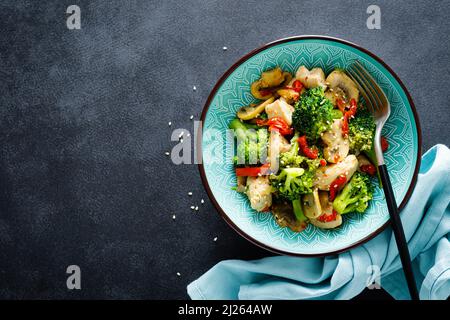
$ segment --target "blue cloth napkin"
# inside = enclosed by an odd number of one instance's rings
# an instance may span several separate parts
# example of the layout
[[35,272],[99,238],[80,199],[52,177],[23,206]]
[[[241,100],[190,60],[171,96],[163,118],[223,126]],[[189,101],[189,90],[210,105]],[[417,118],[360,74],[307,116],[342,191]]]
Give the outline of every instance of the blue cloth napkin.
[[[368,270],[369,266],[379,266],[381,286],[396,299],[409,299],[409,294],[403,274],[394,236],[390,227],[375,238],[363,245],[339,255],[322,258],[302,258],[283,256],[268,257],[260,260],[250,261],[229,260],[220,262],[195,281],[188,285],[187,290],[192,299],[349,299],[357,295],[367,287],[371,274],[377,276],[376,267]],[[450,294],[450,244],[449,240],[450,224],[450,151],[445,145],[436,145],[423,156],[417,184],[410,200],[401,215],[421,299],[446,299]]]

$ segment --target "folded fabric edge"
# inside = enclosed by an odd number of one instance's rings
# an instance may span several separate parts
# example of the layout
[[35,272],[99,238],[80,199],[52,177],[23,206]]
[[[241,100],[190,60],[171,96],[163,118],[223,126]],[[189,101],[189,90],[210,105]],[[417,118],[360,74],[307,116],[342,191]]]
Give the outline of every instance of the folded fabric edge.
[[195,282],[191,282],[187,287],[187,292],[189,296],[192,300],[207,300],[207,299],[203,294],[197,284],[197,281],[193,281]]

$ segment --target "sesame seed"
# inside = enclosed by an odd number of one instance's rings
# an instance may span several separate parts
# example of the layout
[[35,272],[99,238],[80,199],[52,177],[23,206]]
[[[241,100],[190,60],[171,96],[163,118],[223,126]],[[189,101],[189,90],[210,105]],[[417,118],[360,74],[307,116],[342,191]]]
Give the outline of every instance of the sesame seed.
[[213,241],[216,242],[218,238],[219,237],[214,237]]
[[172,122],[169,121],[168,124],[170,127],[172,124]]
[[183,139],[180,139],[180,142],[183,143]]
[[195,210],[198,211],[199,209],[198,205],[197,207],[196,205]]
[[165,152],[165,155],[168,156],[171,154],[169,152]]
[[201,199],[201,204],[204,204],[204,199]]
[[228,49],[225,45],[222,49],[224,50],[222,51],[226,51]]
[[196,86],[193,86],[193,91],[196,91],[197,90]]
[[192,206],[190,207],[192,211],[193,210],[195,209],[195,206]]
[[184,131],[182,131],[179,135],[178,137],[180,138],[184,135]]
[[190,137],[190,133],[189,134],[188,132],[187,137]]
[[192,196],[193,193],[192,192],[188,192],[188,195],[191,196]]
[[192,114],[190,117],[190,119],[191,121],[194,117]]
[[181,275],[181,273],[177,272],[176,274],[179,278]]
[[176,215],[173,215],[172,218],[174,221],[176,219]]

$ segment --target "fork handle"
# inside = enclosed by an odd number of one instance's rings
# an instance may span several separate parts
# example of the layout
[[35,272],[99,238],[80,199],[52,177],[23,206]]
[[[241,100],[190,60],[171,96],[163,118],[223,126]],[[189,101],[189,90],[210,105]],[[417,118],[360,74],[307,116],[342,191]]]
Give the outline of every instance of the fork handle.
[[384,164],[378,167],[389,212],[392,223],[391,223],[398,249],[405,276],[410,294],[412,300],[419,300],[419,297],[416,284],[414,277],[409,251],[398,209],[395,199],[392,187],[386,165]]

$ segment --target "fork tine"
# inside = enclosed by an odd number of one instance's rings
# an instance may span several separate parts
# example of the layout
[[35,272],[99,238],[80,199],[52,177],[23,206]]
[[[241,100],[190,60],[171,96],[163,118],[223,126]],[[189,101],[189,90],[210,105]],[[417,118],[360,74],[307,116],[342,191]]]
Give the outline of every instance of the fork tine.
[[350,76],[355,83],[362,94],[367,103],[370,110],[373,114],[377,109],[376,104],[376,102],[373,97],[373,94],[366,85],[365,83],[360,77],[356,71],[355,69],[354,71],[353,65],[351,65],[348,70],[350,72],[348,72]]
[[354,82],[357,85],[358,89],[362,95],[367,105],[367,106],[372,113],[374,110],[370,99],[369,99],[365,90],[361,86],[357,80],[352,74],[352,70],[349,69],[347,73],[349,76]]
[[381,101],[382,105],[388,104],[388,100],[385,94],[376,81],[370,74],[362,65],[359,61],[356,61],[355,67],[359,69],[361,73],[363,73],[371,86],[375,91],[377,95]]
[[373,105],[375,110],[377,111],[381,109],[381,101],[375,91],[370,84],[368,80],[363,72],[359,70],[354,66],[353,69],[354,75],[358,80],[360,83],[369,93],[372,98]]

